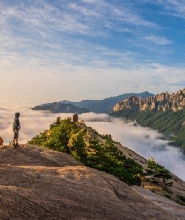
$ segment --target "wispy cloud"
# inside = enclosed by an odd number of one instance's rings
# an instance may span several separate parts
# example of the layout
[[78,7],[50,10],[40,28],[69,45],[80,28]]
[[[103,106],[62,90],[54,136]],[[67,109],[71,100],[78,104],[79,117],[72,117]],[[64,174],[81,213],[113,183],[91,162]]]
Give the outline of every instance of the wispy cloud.
[[[169,9],[175,12],[176,12],[177,17],[178,16],[182,16],[181,17],[185,18],[185,8],[184,1],[182,0],[167,0],[165,7],[167,9]],[[160,2],[162,3],[161,0]]]
[[[98,11],[99,15],[101,15],[102,21],[100,21],[102,24],[102,26],[108,26],[112,28],[113,30],[118,25],[123,28],[124,24],[126,29],[127,25],[137,26],[141,26],[149,28],[155,28],[153,29],[159,28],[159,25],[155,23],[145,19],[138,13],[137,12],[136,8],[132,7],[128,4],[123,2],[117,6],[113,3],[115,2],[109,2],[105,1],[101,0],[103,1],[82,1],[85,2],[90,3],[91,7],[93,6],[96,11]],[[115,24],[116,21],[116,26]]]
[[152,0],[148,2],[150,3],[157,4],[163,7],[166,13],[170,16],[174,16],[179,17],[185,19],[185,9],[184,0],[165,0],[167,1],[159,0]]
[[[85,63],[89,62],[92,63],[108,63],[108,60],[112,61],[112,57],[115,57],[114,62],[116,65],[122,57],[126,58],[125,53],[129,59],[133,61],[134,53],[130,51],[126,48],[121,51],[117,45],[118,52],[115,47],[107,49],[109,46],[105,45],[100,47],[110,51],[111,56],[105,56],[104,52],[97,49],[99,45],[95,37],[99,36],[103,41],[103,38],[111,42],[113,36],[112,35],[111,31],[114,31],[122,33],[129,33],[130,35],[123,38],[126,44],[129,38],[135,34],[130,25],[135,26],[143,26],[143,28],[156,28],[156,24],[145,19],[140,15],[134,12],[134,9],[126,4],[122,4],[118,7],[113,2],[109,3],[105,1],[84,1],[77,3],[73,1],[70,2],[64,1],[59,5],[51,4],[44,0],[38,2],[35,1],[30,5],[24,2],[13,5],[4,4],[5,2],[0,4],[2,19],[0,20],[1,28],[0,39],[1,51],[11,52],[13,51],[21,55],[31,57],[48,57],[51,61],[50,54],[56,59],[57,58],[66,62],[75,64],[75,59],[79,66],[82,60]],[[153,36],[147,38],[147,39],[156,43],[159,39],[161,45],[165,45],[170,42],[166,39],[156,38]],[[93,37],[89,44],[83,36],[79,36],[75,34],[87,35]],[[121,55],[116,57],[115,53]],[[101,54],[101,60],[100,57],[97,53]]]
[[116,22],[121,22],[115,26],[120,25],[120,29],[128,28],[126,24],[154,27],[158,26],[154,23],[146,20],[132,10],[126,5],[122,5],[118,7],[113,4],[102,1],[95,1],[92,3],[88,2],[84,5],[74,2],[64,2],[60,6],[60,8],[58,8],[52,4],[46,3],[46,1],[42,1],[36,5],[36,3],[30,6],[25,4],[16,4],[16,6],[8,6],[4,4],[0,6],[2,13],[2,23],[8,22],[6,27],[14,27],[14,29],[18,27],[15,22],[19,23],[19,29],[21,24],[25,29],[25,33],[28,29],[29,31],[43,32],[47,33],[55,31],[63,32],[67,31],[71,32],[95,36],[96,35],[98,36],[101,29],[109,24],[110,28],[114,29],[115,25],[112,25]]
[[145,39],[152,42],[156,44],[163,45],[167,45],[172,44],[172,41],[169,40],[163,37],[153,35],[151,36],[145,36]]
[[[0,3],[0,56],[1,76],[4,80],[3,86],[0,89],[5,96],[0,98],[0,100],[7,99],[14,100],[15,93],[12,89],[14,80],[16,83],[16,89],[20,94],[22,100],[26,97],[36,103],[39,102],[36,95],[40,92],[43,102],[51,100],[92,98],[99,99],[125,92],[148,90],[152,92],[162,92],[164,86],[168,85],[171,74],[171,68],[179,73],[179,80],[182,78],[184,69],[183,67],[173,69],[172,60],[176,59],[174,63],[182,63],[183,57],[179,55],[173,51],[177,42],[168,35],[165,36],[165,31],[159,20],[151,19],[148,15],[151,11],[150,7],[148,13],[142,9],[142,1],[138,1],[138,5],[133,3],[122,1],[107,1],[103,0],[57,1],[40,0],[26,1],[21,0],[14,3],[11,1],[2,0]],[[151,63],[159,63],[158,68],[154,69]],[[158,87],[156,84],[156,75],[159,83]],[[175,78],[175,85],[178,85],[178,80]],[[32,91],[36,84],[40,86]],[[165,72],[160,71],[165,65]],[[25,93],[20,92],[20,88],[24,89]],[[159,0],[157,4],[163,4]],[[24,79],[24,85],[20,81]],[[171,87],[174,91],[177,87]],[[158,75],[158,70],[162,76]],[[162,77],[165,75],[166,79]]]

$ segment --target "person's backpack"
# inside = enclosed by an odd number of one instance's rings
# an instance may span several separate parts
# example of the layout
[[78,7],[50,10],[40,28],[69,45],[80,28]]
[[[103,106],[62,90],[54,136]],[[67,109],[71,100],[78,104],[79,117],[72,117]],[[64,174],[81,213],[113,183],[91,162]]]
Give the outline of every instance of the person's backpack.
[[13,128],[13,132],[15,130],[19,130],[20,128],[20,123],[18,118],[14,118]]

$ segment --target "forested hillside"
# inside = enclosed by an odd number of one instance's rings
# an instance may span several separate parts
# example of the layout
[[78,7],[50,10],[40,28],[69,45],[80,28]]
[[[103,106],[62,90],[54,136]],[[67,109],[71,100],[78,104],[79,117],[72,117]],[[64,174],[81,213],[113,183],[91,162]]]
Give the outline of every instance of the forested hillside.
[[135,120],[142,126],[150,127],[150,128],[158,130],[158,131],[163,133],[165,138],[171,141],[171,144],[177,147],[180,147],[185,154],[185,123],[184,125],[185,117],[185,110],[181,110],[174,112],[171,110],[164,111],[154,110],[148,110],[144,111],[134,110],[124,109],[126,110],[122,110],[115,112],[111,113],[112,116],[119,117],[123,117],[134,121]]

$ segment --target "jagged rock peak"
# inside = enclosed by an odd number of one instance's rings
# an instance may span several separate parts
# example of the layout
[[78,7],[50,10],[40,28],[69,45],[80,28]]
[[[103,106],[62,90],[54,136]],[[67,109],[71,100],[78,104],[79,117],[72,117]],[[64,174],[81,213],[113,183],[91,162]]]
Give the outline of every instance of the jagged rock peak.
[[185,108],[185,87],[183,90],[179,90],[175,93],[169,94],[168,91],[160,94],[156,94],[155,96],[144,98],[133,96],[131,96],[118,103],[113,107],[113,111],[119,111],[125,109],[137,109],[141,111],[146,110],[151,110],[153,109],[165,111],[169,109],[176,111],[181,110]]

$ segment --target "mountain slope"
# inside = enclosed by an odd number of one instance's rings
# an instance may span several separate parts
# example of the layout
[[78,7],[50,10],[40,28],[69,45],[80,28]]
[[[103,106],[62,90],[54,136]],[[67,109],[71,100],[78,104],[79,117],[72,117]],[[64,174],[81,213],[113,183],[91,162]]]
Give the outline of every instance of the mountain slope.
[[170,140],[173,145],[181,148],[185,153],[185,93],[185,88],[184,90],[180,90],[176,93],[168,94],[167,92],[159,94],[153,97],[149,97],[145,99],[140,99],[134,96],[128,98],[123,100],[115,105],[111,114],[113,116],[119,117],[123,117],[127,119],[136,120],[140,125],[148,127],[155,129],[164,134],[166,138]]
[[[84,219],[109,220],[123,220],[121,219],[129,220],[144,219],[148,220],[155,219],[161,220],[178,219],[185,219],[185,214],[180,205],[175,204],[169,202],[168,210],[163,209],[163,203],[156,205],[145,198],[137,193],[130,187],[111,175],[84,166],[68,155],[63,153],[54,151],[41,147],[30,145],[25,146],[14,150],[11,146],[5,146],[0,149],[0,197],[1,201],[0,214],[0,219],[4,220],[31,219],[43,219],[48,220],[69,219],[80,220]],[[164,203],[169,201],[167,198]],[[178,207],[178,212],[175,211]]]
[[[147,91],[146,92],[138,93],[128,93],[113,97],[106,98],[102,100],[83,100],[79,102],[68,101],[64,100],[60,102],[58,102],[58,105],[68,105],[72,104],[72,105],[77,107],[81,109],[89,109],[87,110],[92,112],[99,113],[107,113],[111,112],[114,105],[118,102],[128,97],[129,96],[133,95],[144,98],[145,97],[153,96],[153,94],[152,94]],[[53,106],[57,104],[55,103],[47,103],[49,104],[38,105],[31,109],[36,110],[52,110],[50,111],[56,112],[55,110],[53,111],[54,107]],[[86,111],[80,112],[74,111],[71,113],[82,113]],[[67,112],[65,111],[59,111],[62,112]]]
[[70,154],[72,156],[86,166],[100,170],[113,175],[129,185],[141,185],[145,188],[151,190],[157,194],[171,199],[185,206],[185,183],[172,173],[154,161],[147,160],[131,150],[112,140],[111,135],[101,135],[95,130],[85,125],[84,121],[72,122],[66,119],[57,118],[56,122],[50,125],[50,128],[32,138],[33,139],[27,143],[35,144]]

